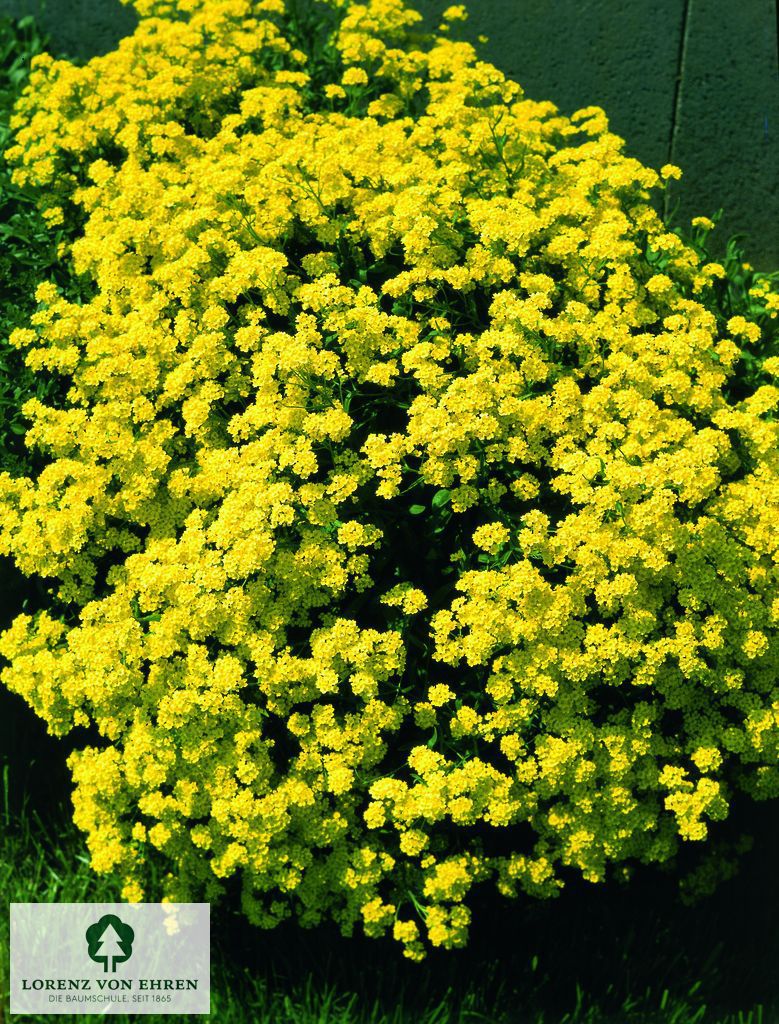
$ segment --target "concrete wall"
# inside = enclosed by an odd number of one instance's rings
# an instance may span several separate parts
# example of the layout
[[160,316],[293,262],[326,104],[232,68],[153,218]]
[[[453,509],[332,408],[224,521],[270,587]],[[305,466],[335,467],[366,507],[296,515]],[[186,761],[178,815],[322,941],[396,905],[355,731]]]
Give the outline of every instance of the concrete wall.
[[[594,103],[605,108],[614,131],[625,139],[627,152],[656,168],[667,162],[679,164],[685,175],[669,192],[666,213],[675,210],[678,223],[723,207],[725,212],[718,233],[723,245],[728,235],[743,232],[749,257],[760,269],[779,269],[779,57],[777,0],[471,0],[464,36],[472,40],[487,34],[483,55],[520,83],[531,98],[553,100],[565,114]],[[432,25],[452,0],[416,0]]]
[[[553,100],[564,113],[592,104],[603,106],[631,154],[656,168],[669,161],[683,167],[684,177],[669,194],[668,213],[677,208],[677,221],[725,207],[719,238],[743,231],[750,260],[763,269],[779,268],[779,79],[776,0],[469,0],[470,19],[458,32],[465,38],[489,37],[482,54],[519,82],[531,98]],[[110,49],[121,36],[132,30],[133,14],[117,0],[0,0],[0,14],[37,13],[57,52],[81,59]],[[432,26],[452,0],[417,0],[417,5]]]
[[133,10],[116,0],[0,0],[0,15],[12,16],[33,15],[46,33],[50,36],[51,49],[55,54],[81,60],[87,59],[93,55],[110,51],[123,36],[132,33],[137,20]]

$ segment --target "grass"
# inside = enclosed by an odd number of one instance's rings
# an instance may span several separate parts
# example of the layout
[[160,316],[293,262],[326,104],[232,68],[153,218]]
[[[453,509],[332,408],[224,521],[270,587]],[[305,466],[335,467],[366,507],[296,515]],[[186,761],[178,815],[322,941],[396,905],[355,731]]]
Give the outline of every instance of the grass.
[[[420,966],[403,961],[393,943],[342,938],[329,926],[305,933],[291,924],[266,934],[253,929],[235,912],[233,902],[213,909],[212,1015],[222,1024],[586,1024],[776,1024],[779,1020],[779,936],[773,909],[779,905],[779,884],[774,867],[779,853],[779,823],[774,805],[743,808],[726,827],[734,832],[757,825],[756,849],[744,859],[741,874],[697,907],[681,908],[674,879],[655,872],[639,872],[628,890],[574,883],[556,903],[495,902],[484,909],[467,952],[437,953]],[[0,892],[4,909],[0,933],[0,1024],[8,1014],[8,903],[114,901],[117,892],[114,880],[92,875],[83,839],[70,822],[65,742],[47,737],[41,724],[18,698],[0,690]],[[30,314],[35,283],[44,276],[61,273],[55,254],[59,238],[49,234],[35,208],[34,197],[17,188],[0,160],[0,469],[31,468],[21,438],[24,432],[23,399],[52,385],[29,375],[7,340],[7,334]],[[31,19],[0,21],[0,151],[8,141],[8,112],[25,81],[30,58],[46,45]],[[720,317],[752,313],[749,292],[753,277],[736,242],[730,242],[724,262],[729,274],[719,291]],[[23,607],[34,607],[38,592],[5,561],[0,559],[0,629]],[[14,1020],[31,1021],[44,1018],[20,1016]]]
[[[342,938],[326,928],[303,932],[291,925],[266,934],[251,928],[227,906],[212,908],[212,1016],[222,1024],[544,1024],[773,1024],[779,1020],[779,987],[771,976],[779,946],[772,919],[777,887],[755,891],[754,879],[769,880],[777,851],[776,836],[764,835],[749,870],[705,906],[678,913],[669,881],[647,876],[648,885],[617,896],[578,891],[564,904],[533,903],[495,906],[468,951],[434,955],[422,966],[403,961],[391,942]],[[92,874],[81,836],[70,823],[65,805],[42,815],[18,793],[8,764],[2,770],[0,881],[3,902],[94,902],[116,900],[115,883]],[[8,920],[5,914],[0,937],[0,1023],[8,1011]],[[39,1021],[44,1017],[20,1015],[14,1021]],[[738,993],[728,991],[738,976],[743,982]],[[759,902],[770,912],[762,916],[754,912]],[[745,920],[751,924],[750,935],[741,933]],[[185,1019],[172,1014],[159,1020]]]

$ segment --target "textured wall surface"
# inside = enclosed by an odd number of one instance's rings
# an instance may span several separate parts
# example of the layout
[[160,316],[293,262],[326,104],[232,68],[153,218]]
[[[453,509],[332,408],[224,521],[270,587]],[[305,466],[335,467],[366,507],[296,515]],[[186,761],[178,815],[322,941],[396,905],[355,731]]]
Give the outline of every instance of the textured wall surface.
[[688,216],[724,207],[723,233],[744,232],[747,236],[747,248],[753,262],[762,269],[779,269],[779,46],[777,40],[779,4],[776,0],[690,0],[681,68],[679,97],[671,159],[685,170],[686,179],[675,186],[680,202],[679,214]]
[[33,15],[50,38],[51,48],[55,54],[81,60],[110,51],[122,37],[132,32],[137,20],[133,10],[116,0],[0,0],[0,15],[14,16]]
[[[485,57],[521,83],[530,98],[552,100],[565,114],[594,103],[605,108],[614,130],[625,139],[628,153],[655,167],[671,161],[683,167],[684,177],[669,194],[667,208],[681,224],[697,213],[710,214],[722,206],[725,211],[719,238],[743,231],[750,259],[765,270],[779,267],[779,79],[776,0],[469,0],[470,20],[456,31],[472,41],[485,34],[489,40],[479,48]],[[58,53],[82,59],[108,50],[134,26],[133,14],[117,0],[0,0],[0,14],[37,14]],[[416,0],[431,26],[453,0]]]
[[[628,153],[656,168],[669,161],[683,168],[684,178],[670,189],[665,210],[683,225],[695,214],[711,214],[721,206],[725,211],[717,235],[723,247],[728,235],[744,232],[748,257],[761,269],[779,268],[779,45],[777,39],[778,0],[471,0],[469,21],[458,32],[473,41],[483,34],[489,39],[481,48],[484,56],[518,81],[532,99],[550,99],[566,114],[593,103],[605,108],[614,131],[625,139]],[[432,26],[452,0],[417,0],[417,5]]]
[[[674,103],[676,66],[680,48],[685,0],[491,0],[473,0],[467,5],[470,15],[464,26],[451,31],[474,42],[480,34],[489,37],[479,52],[522,85],[529,98],[551,100],[565,113],[594,104],[604,107],[615,131],[626,139],[629,153],[653,165],[662,165],[667,159]],[[416,7],[427,15],[427,23],[433,27],[451,0],[418,0]]]

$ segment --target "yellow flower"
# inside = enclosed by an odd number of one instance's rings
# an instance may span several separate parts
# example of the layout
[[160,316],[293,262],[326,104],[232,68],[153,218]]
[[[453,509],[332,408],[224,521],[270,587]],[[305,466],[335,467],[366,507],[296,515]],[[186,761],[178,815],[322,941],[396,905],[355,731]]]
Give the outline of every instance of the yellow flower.
[[501,523],[490,523],[479,527],[473,534],[473,539],[474,543],[477,547],[490,553],[494,553],[509,540],[509,531],[506,526]]
[[661,177],[667,180],[671,179],[680,179],[682,176],[682,171],[678,166],[670,164],[665,164],[660,170]]
[[435,684],[428,689],[428,701],[436,708],[442,707],[447,703],[454,699],[455,695],[449,686],[445,684]]
[[756,324],[748,322],[744,317],[739,315],[728,319],[727,328],[732,335],[745,337],[749,342],[755,343],[760,340],[760,328]]
[[368,84],[368,76],[364,69],[359,67],[349,67],[344,73],[341,80],[343,86],[362,86]]

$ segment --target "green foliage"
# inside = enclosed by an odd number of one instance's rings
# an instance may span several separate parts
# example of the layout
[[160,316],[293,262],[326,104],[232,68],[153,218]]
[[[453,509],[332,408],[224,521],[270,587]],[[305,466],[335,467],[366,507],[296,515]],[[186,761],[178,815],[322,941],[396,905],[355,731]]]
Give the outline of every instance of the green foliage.
[[[761,327],[762,339],[759,352],[744,351],[737,380],[740,391],[745,393],[757,384],[765,382],[760,373],[760,367],[764,360],[779,354],[779,317],[774,313],[773,318],[760,299],[760,291],[768,285],[775,288],[779,280],[779,270],[769,273],[759,271],[748,261],[746,236],[742,234],[731,236],[725,245],[724,254],[719,258],[715,253],[715,239],[709,226],[696,222],[707,218],[695,218],[689,229],[669,222],[669,227],[685,241],[698,255],[703,263],[719,261],[724,271],[723,277],[713,279],[707,307],[717,316],[719,328],[724,329],[730,319],[740,315]],[[662,254],[650,254],[650,261],[660,273],[665,269],[666,259]],[[723,215],[724,209],[720,208],[711,214],[710,223],[716,227]]]
[[[593,935],[599,935],[603,976],[578,961],[569,945],[571,930],[552,909],[537,936],[542,955],[508,945],[502,958],[487,965],[490,950],[419,967],[380,957],[371,963],[371,953],[325,939],[319,931],[307,936],[254,935],[248,944],[239,929],[237,943],[225,945],[226,921],[216,917],[213,937],[211,1017],[223,1024],[773,1024],[779,1004],[742,1000],[734,1009],[717,989],[739,971],[728,955],[740,938],[734,933],[725,945],[701,927],[691,956],[698,970],[693,979],[685,977],[688,951],[679,947],[679,934],[659,915],[643,916],[627,929],[617,921],[601,934],[602,921],[591,921]],[[29,805],[22,814],[11,813],[8,790],[11,782],[7,770],[0,780],[0,886],[5,906],[11,902],[109,902],[117,899],[117,884],[91,873],[81,837],[66,817],[43,821]],[[0,936],[0,1021],[8,1011],[8,914]],[[143,1019],[150,1024],[176,1024],[190,1017],[149,1015]],[[758,947],[763,933],[757,924],[747,943]],[[45,1022],[49,1017],[26,1016],[17,1020]],[[764,991],[775,989],[766,970]],[[770,955],[770,936],[766,936],[766,960]],[[644,984],[649,975],[657,979],[654,985]],[[548,950],[560,950],[560,956],[550,957]],[[118,1023],[135,1019],[117,1015]]]
[[35,307],[34,293],[36,285],[45,277],[56,276],[57,250],[62,234],[50,230],[39,211],[34,193],[13,183],[10,169],[2,155],[9,144],[11,133],[9,123],[14,103],[26,83],[32,58],[43,51],[46,42],[31,17],[18,20],[0,19],[0,470],[19,471],[30,468],[30,459],[22,440],[28,425],[21,408],[25,400],[33,396],[45,401],[54,391],[54,382],[39,373],[35,375],[27,369],[19,352],[8,344],[8,336],[12,330],[26,323]]

